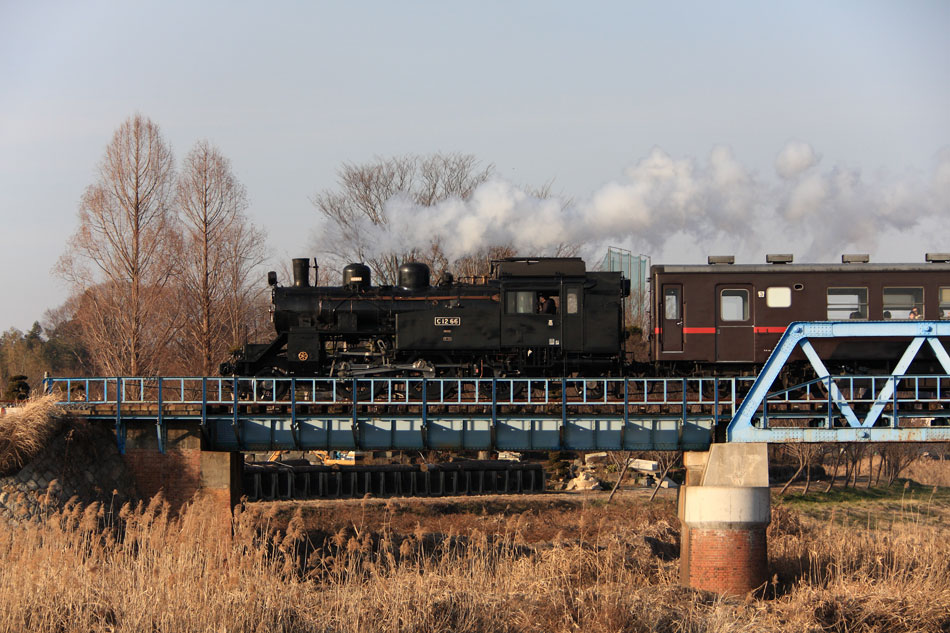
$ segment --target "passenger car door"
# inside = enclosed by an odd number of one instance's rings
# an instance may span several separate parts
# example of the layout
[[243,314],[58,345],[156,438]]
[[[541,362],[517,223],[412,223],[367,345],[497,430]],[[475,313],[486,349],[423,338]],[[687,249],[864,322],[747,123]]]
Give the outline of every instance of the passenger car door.
[[753,287],[749,284],[716,285],[716,361],[727,362],[753,362],[755,357],[754,352],[754,316]]
[[682,284],[663,284],[660,325],[661,352],[683,352],[683,326],[684,322],[682,288]]

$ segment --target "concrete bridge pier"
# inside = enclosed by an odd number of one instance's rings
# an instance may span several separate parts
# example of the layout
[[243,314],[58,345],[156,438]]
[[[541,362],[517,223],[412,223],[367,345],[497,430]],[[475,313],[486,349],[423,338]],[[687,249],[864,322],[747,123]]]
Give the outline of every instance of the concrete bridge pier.
[[155,423],[127,422],[124,460],[140,496],[147,501],[161,490],[174,512],[178,512],[185,504],[194,499],[211,510],[216,517],[229,526],[234,506],[240,503],[243,457],[238,452],[220,452],[205,450],[199,423],[180,421],[166,421],[167,435],[164,453],[159,452]]
[[734,595],[743,595],[764,585],[768,580],[766,529],[770,521],[770,493],[768,478],[767,443],[713,444],[708,452],[686,452],[683,459],[687,470],[686,485],[679,488],[678,513],[682,525],[681,550],[681,583],[689,587]]

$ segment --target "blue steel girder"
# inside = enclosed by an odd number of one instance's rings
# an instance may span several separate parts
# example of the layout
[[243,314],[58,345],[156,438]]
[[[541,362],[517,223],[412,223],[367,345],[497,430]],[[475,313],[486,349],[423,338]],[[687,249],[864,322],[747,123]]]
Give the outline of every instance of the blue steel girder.
[[[946,374],[950,376],[950,358],[939,337],[950,337],[950,321],[900,321],[862,322],[846,321],[842,322],[796,322],[789,325],[727,427],[726,440],[732,442],[763,442],[950,441],[950,427],[898,427],[897,382],[907,378],[905,374],[924,344],[928,344]],[[853,380],[862,378],[875,384],[874,377],[832,377],[810,340],[829,338],[851,339],[872,338],[908,339],[908,344],[889,376],[884,377],[883,386],[876,395],[863,419],[859,419],[852,405],[835,382],[840,379],[851,380],[853,397]],[[827,423],[824,428],[768,427],[767,402],[769,391],[797,348],[801,348],[821,383],[826,388],[828,396]],[[887,429],[877,425],[888,403],[892,405],[892,421]],[[848,425],[835,428],[832,422],[833,406]],[[808,385],[799,385],[779,393],[787,393]],[[938,383],[949,376],[932,376]]]
[[[621,416],[573,415],[564,421],[560,416],[503,415],[493,422],[490,415],[465,415],[429,414],[424,426],[419,415],[360,416],[355,422],[350,415],[297,416],[297,438],[287,416],[258,416],[242,418],[245,433],[243,450],[292,450],[296,446],[321,450],[544,450],[577,450],[581,451],[620,450],[707,450],[712,440],[713,418],[691,418],[684,424],[680,416],[625,419]],[[225,424],[215,425],[212,420],[211,447],[215,450],[241,450]]]

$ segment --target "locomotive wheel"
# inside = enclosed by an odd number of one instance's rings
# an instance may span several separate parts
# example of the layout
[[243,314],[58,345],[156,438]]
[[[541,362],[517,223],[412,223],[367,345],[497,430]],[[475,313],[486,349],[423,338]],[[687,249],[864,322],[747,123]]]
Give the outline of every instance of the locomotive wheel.
[[[264,389],[259,391],[259,396],[264,397],[270,397],[274,402],[289,401],[290,385],[288,381],[279,380],[287,377],[286,373],[277,368],[268,368],[260,371],[255,374],[255,378],[264,379],[262,383]],[[276,379],[271,382],[266,381],[270,378]]]

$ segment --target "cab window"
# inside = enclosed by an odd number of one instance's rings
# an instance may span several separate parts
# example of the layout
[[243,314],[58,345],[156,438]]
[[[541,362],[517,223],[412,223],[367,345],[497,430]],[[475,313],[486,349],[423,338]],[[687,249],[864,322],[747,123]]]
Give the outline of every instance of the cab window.
[[579,291],[575,289],[572,289],[567,292],[567,314],[577,314],[579,305]]
[[506,312],[510,314],[532,314],[536,312],[537,302],[537,294],[533,291],[509,291],[506,295]]

